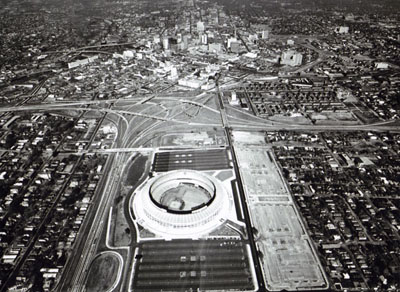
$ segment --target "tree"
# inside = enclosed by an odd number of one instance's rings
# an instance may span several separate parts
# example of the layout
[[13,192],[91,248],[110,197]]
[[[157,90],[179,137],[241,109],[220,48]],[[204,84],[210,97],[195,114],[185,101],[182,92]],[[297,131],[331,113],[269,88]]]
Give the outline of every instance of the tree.
[[120,195],[116,197],[115,200],[115,205],[116,205],[121,202],[121,200],[124,198]]
[[5,148],[10,148],[16,143],[17,139],[17,138],[14,132],[13,131],[9,133],[6,138],[5,144]]

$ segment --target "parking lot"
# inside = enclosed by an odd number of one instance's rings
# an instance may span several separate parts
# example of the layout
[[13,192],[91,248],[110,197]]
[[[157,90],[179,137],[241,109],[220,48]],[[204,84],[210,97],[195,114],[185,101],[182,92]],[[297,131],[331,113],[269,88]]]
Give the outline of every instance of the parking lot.
[[227,150],[220,148],[222,149],[199,150],[176,151],[170,152],[159,152],[155,154],[155,156],[152,167],[154,172],[164,172],[174,170],[185,169],[189,169],[202,171],[207,170],[217,170],[231,168],[231,162],[228,155]]
[[185,291],[201,289],[214,290],[222,289],[245,290],[253,290],[253,283],[250,271],[246,246],[244,242],[236,240],[174,240],[170,241],[155,241],[141,244],[139,253],[140,261],[137,261],[135,267],[135,276],[132,288],[136,291]]

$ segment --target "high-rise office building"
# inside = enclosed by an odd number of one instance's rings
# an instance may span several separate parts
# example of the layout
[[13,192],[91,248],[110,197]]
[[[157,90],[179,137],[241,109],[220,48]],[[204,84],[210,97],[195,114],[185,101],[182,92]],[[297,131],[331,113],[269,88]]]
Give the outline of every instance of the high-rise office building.
[[222,44],[220,43],[210,43],[208,47],[209,52],[215,53],[219,54],[218,53],[222,52]]
[[200,21],[198,22],[197,23],[197,31],[200,33],[205,31],[205,27],[204,22]]
[[230,48],[232,43],[235,42],[237,42],[237,38],[233,37],[232,37],[228,39],[227,43],[227,47]]
[[283,51],[281,58],[281,64],[286,65],[293,66],[297,66],[301,65],[302,61],[302,54],[299,53],[293,50],[288,50],[284,52]]
[[261,38],[264,39],[268,39],[269,35],[269,30],[265,29],[263,30],[262,30],[261,34]]
[[163,44],[162,42],[164,50],[168,50],[169,48],[169,38],[167,37],[166,36],[163,40]]
[[207,34],[203,34],[200,36],[201,42],[201,43],[206,45],[207,43],[208,45],[208,38]]

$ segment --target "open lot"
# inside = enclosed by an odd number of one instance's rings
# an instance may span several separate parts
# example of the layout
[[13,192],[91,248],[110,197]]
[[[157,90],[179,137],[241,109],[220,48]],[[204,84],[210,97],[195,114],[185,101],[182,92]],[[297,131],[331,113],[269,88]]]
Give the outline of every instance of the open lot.
[[257,231],[257,247],[261,251],[260,261],[263,268],[266,285],[270,291],[293,290],[307,290],[325,288],[326,284],[322,269],[315,252],[310,244],[310,240],[302,225],[291,196],[287,189],[276,164],[272,153],[264,147],[241,144],[235,148],[245,192],[249,206],[249,210],[252,224]]
[[261,235],[258,245],[263,254],[263,264],[266,268],[266,275],[267,285],[273,290],[277,290],[286,289],[290,290],[295,289],[306,289],[316,287],[322,287],[324,283],[318,264],[309,245],[309,241],[305,235],[304,231],[295,212],[293,205],[275,204],[256,204],[251,210],[254,225],[258,228]]
[[288,196],[282,180],[271,155],[266,149],[244,148],[244,147],[237,151],[237,156],[242,172],[242,176],[245,183],[244,186],[251,201],[261,201],[276,200],[271,197],[280,197],[281,200],[288,201]]

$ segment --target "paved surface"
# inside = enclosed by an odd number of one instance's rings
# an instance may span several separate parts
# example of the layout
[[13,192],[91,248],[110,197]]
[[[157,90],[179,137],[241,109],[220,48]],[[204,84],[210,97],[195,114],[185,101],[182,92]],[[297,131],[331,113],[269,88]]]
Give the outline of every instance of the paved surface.
[[170,241],[155,241],[141,244],[138,256],[140,260],[136,261],[135,268],[136,273],[133,282],[133,287],[134,291],[156,291],[161,289],[171,291],[196,291],[199,289],[203,290],[228,289],[232,288],[240,290],[250,290],[254,289],[250,271],[248,258],[245,242],[236,240],[174,240]]
[[164,172],[174,170],[184,169],[201,170],[199,171],[208,170],[217,170],[231,168],[230,161],[226,149],[213,149],[211,150],[195,150],[185,151],[163,152],[159,152],[155,154],[153,165],[153,171],[158,172]]
[[324,276],[322,267],[310,240],[301,222],[300,216],[296,210],[291,196],[282,179],[272,153],[262,147],[246,145],[246,140],[236,141],[242,145],[235,148],[242,176],[252,224],[257,230],[259,237],[257,244],[262,256],[260,257],[264,272],[264,277],[269,291],[281,291],[285,289],[289,291],[301,290],[306,291],[316,289],[323,289],[327,287],[327,282]]

